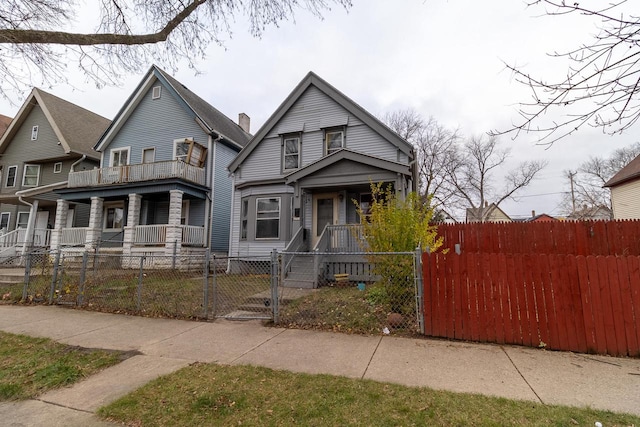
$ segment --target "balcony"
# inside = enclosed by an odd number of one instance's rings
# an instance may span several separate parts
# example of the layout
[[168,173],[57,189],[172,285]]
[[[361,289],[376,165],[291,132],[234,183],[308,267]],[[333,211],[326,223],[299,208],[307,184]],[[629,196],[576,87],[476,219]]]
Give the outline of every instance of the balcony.
[[102,168],[85,171],[73,172],[69,174],[68,183],[68,188],[75,188],[103,186],[159,180],[168,179],[180,179],[201,185],[205,185],[206,181],[204,168],[191,165],[180,160],[148,163]]

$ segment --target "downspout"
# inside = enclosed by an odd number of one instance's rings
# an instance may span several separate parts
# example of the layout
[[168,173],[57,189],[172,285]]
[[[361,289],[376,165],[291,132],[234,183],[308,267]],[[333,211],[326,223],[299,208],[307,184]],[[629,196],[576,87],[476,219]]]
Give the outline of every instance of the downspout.
[[70,173],[75,171],[75,166],[76,166],[87,158],[87,156],[85,153],[81,158],[72,164],[70,169]]
[[208,170],[210,179],[209,184],[210,205],[209,209],[208,240],[208,246],[210,252],[212,249],[212,238],[213,226],[214,204],[214,190],[215,180],[213,179],[215,171],[214,170],[217,142],[221,141],[223,138],[222,134],[217,134],[217,138],[213,140],[213,136],[210,136],[210,149],[208,159]]
[[25,235],[25,240],[23,243],[22,254],[25,255],[29,246],[33,243],[36,215],[39,201],[34,199],[34,203],[30,203],[26,201],[22,198],[24,196],[18,196],[18,200],[22,203],[30,207],[29,219],[26,230]]

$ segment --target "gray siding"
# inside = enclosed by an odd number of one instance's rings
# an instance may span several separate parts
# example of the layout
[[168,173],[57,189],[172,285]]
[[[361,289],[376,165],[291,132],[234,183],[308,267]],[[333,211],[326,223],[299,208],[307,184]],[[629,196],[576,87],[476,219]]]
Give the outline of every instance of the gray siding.
[[232,185],[232,180],[226,168],[233,160],[238,152],[220,143],[216,143],[215,154],[215,161],[213,173],[213,207],[212,212],[211,249],[217,251],[228,251],[229,247],[229,238],[230,232],[229,228],[231,211]]
[[206,201],[201,199],[189,199],[189,210],[188,225],[201,226],[205,225],[205,209]]
[[[1,193],[14,193],[22,189],[22,181],[24,169],[23,164],[39,160],[67,156],[62,146],[58,144],[58,139],[40,107],[36,104],[12,139],[2,155],[0,163],[3,167]],[[60,174],[52,174],[53,163],[41,164],[39,186],[67,180],[66,176],[60,180]],[[5,188],[7,168],[17,164],[16,187]],[[32,128],[37,125],[39,127],[37,140],[31,141]],[[68,174],[71,162],[65,162],[66,172]]]
[[77,204],[73,206],[74,210],[74,214],[73,225],[75,227],[88,227],[89,223],[90,211],[90,204]]
[[[174,139],[193,137],[195,141],[205,146],[207,145],[208,136],[179,102],[171,94],[167,88],[163,87],[160,99],[152,99],[152,87],[147,92],[110,143],[104,150],[103,167],[107,167],[111,164],[111,149],[130,147],[129,156],[129,164],[141,164],[143,148],[155,148],[155,162],[173,160]],[[156,86],[161,83],[157,81],[152,86]]]
[[282,175],[282,151],[281,134],[303,131],[301,139],[301,163],[303,167],[318,160],[324,156],[324,128],[346,124],[345,141],[345,148],[396,162],[400,160],[407,161],[407,155],[402,155],[399,159],[398,148],[349,113],[342,107],[312,85],[301,96],[241,165],[239,174],[236,178],[236,183],[240,183],[253,180],[274,178]]

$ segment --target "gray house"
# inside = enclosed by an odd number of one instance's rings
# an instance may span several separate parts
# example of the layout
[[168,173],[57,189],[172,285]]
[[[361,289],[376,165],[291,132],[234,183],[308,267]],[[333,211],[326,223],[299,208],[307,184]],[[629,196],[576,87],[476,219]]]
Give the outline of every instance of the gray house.
[[[61,198],[57,203],[58,215],[52,240],[52,247],[70,247],[99,248],[127,254],[187,255],[204,252],[207,248],[225,253],[228,249],[232,186],[226,167],[249,139],[248,116],[241,114],[245,130],[158,67],[152,66],[101,137],[97,141],[94,148],[100,155],[100,168],[70,174],[67,188],[57,191]],[[90,207],[89,224],[81,228],[68,228],[64,220],[70,203],[83,203]]]
[[[34,87],[0,139],[0,228],[3,234],[0,238],[1,256],[7,258],[33,245],[44,247],[48,246],[51,226],[56,220],[56,189],[66,186],[69,173],[93,168],[98,165],[99,157],[91,147],[109,124],[109,120],[94,113]],[[81,207],[70,206],[65,225],[88,223],[88,210]]]
[[233,211],[231,217],[230,257],[268,255],[273,249],[290,251],[361,250],[352,240],[349,225],[360,223],[355,200],[365,209],[371,199],[370,182],[382,182],[391,184],[399,195],[403,196],[413,189],[415,183],[412,164],[414,157],[412,146],[371,114],[311,71],[284,101],[229,166],[233,179]]

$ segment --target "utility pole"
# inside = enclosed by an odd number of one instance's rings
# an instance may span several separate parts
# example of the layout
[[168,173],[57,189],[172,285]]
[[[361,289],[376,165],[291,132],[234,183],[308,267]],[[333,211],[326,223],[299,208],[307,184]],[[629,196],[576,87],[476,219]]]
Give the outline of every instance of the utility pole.
[[569,171],[571,170],[567,171],[567,175],[570,181],[571,194],[572,206],[572,214],[575,214],[576,207],[575,204],[574,182],[574,177],[577,173],[577,171]]

